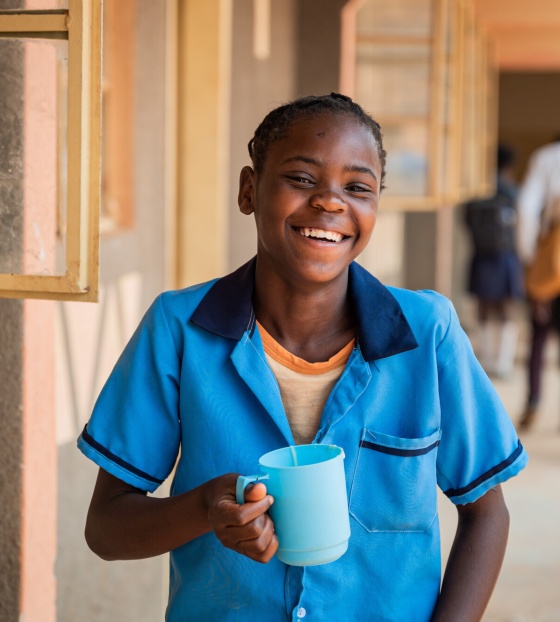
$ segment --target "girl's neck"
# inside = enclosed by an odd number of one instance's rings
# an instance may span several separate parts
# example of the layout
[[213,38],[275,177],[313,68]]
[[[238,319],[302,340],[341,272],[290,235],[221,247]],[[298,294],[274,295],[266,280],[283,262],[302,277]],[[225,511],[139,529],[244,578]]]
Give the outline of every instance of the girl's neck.
[[355,336],[356,324],[348,294],[348,272],[343,273],[336,281],[320,284],[289,284],[277,275],[275,277],[260,275],[257,268],[253,303],[257,319],[277,342],[293,354],[309,362],[325,361],[341,350]]

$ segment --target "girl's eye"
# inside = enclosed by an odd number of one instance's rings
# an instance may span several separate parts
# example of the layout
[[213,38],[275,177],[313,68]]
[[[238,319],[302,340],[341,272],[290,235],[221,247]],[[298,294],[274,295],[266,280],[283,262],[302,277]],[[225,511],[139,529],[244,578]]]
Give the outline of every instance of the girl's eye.
[[312,180],[306,177],[299,176],[295,175],[290,175],[292,176],[288,176],[288,179],[297,183],[299,183],[305,185],[309,185],[313,183]]
[[368,193],[371,191],[369,187],[355,184],[353,184],[346,187],[349,192],[360,193]]

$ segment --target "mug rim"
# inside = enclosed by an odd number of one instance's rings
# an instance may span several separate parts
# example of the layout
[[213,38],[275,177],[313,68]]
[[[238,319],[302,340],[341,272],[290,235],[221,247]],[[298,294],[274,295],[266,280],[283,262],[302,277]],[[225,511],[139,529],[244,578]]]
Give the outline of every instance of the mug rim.
[[[297,468],[298,469],[311,468],[316,466],[345,456],[343,448],[334,444],[308,443],[308,444],[284,446],[266,453],[259,458],[259,465],[270,469],[285,470]],[[264,461],[267,457],[280,452],[284,452],[305,447],[309,447],[325,449],[330,448],[337,450],[337,453],[331,457],[316,463],[301,465],[279,466],[264,463]]]

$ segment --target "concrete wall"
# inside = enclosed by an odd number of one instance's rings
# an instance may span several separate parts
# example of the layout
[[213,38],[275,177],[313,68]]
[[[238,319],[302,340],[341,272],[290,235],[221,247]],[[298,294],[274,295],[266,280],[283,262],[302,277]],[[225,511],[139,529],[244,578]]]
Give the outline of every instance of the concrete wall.
[[436,220],[436,214],[432,212],[413,212],[405,214],[404,239],[404,253],[403,286],[410,289],[432,289],[436,288],[435,277]]
[[[9,622],[17,620],[19,615],[21,557],[22,465],[23,455],[23,302],[16,300],[0,300],[0,376],[2,380],[0,394],[0,436],[3,440],[2,465],[0,472],[0,551],[0,619]],[[20,42],[5,40],[1,42],[0,65],[0,165],[0,218],[2,234],[0,238],[0,269],[20,270],[23,220],[21,216],[23,201],[23,47]],[[15,2],[8,8],[18,8],[20,3]]]
[[298,57],[296,87],[296,96],[315,95],[320,95],[339,90],[340,36],[340,12],[347,0],[298,0],[297,5],[297,51]]
[[22,460],[22,358],[23,302],[15,300],[0,300],[0,377],[2,377],[2,388],[0,392],[0,436],[3,440],[2,459],[2,467],[0,471],[0,497],[2,510],[0,514],[0,578],[0,621],[15,622],[19,616],[20,576],[20,538],[21,528],[22,482],[21,466]]

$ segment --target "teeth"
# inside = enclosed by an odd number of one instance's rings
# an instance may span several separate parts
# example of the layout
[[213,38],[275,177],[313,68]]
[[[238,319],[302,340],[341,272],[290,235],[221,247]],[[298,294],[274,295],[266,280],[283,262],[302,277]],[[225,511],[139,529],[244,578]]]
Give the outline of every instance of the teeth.
[[343,235],[337,232],[331,231],[326,231],[321,229],[311,228],[305,228],[299,229],[300,234],[306,237],[310,237],[318,239],[326,239],[338,243],[343,239]]

